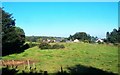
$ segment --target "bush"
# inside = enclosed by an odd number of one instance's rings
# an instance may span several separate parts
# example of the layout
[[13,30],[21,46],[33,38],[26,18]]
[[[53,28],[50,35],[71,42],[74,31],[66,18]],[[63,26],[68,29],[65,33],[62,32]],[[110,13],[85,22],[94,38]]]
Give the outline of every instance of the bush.
[[52,49],[59,49],[59,44],[54,44],[52,47]]
[[82,42],[86,43],[89,43],[89,40],[85,40]]
[[120,43],[112,43],[116,46],[120,46]]
[[60,48],[65,48],[65,46],[64,45],[60,45]]
[[52,45],[48,44],[50,43],[42,42],[39,46],[40,49],[56,49],[65,48],[65,46],[63,45],[56,44]]
[[43,44],[42,42],[39,46],[39,48],[44,49],[51,49],[51,45],[48,43],[43,42]]
[[52,49],[56,49],[65,48],[65,46],[64,45],[54,44],[52,47]]

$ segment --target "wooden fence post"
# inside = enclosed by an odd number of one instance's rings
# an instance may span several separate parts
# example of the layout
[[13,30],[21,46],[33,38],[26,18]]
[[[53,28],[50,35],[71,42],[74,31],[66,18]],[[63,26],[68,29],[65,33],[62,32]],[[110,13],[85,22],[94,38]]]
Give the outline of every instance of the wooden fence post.
[[12,60],[12,67],[13,69],[15,65],[14,64],[14,60]]
[[4,60],[2,60],[2,66],[6,66],[6,63],[5,65]]
[[30,60],[27,60],[28,68],[29,70],[30,68]]
[[2,67],[2,60],[0,60],[0,64]]
[[36,66],[35,68],[35,63],[33,63],[33,67],[35,70]]

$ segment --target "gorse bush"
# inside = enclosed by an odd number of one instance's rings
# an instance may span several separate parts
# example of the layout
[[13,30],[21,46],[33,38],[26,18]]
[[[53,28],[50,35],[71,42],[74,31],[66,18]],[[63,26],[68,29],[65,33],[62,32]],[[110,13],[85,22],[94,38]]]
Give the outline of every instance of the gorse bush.
[[48,43],[43,42],[43,44],[42,42],[39,46],[40,49],[57,49],[66,48],[64,47],[66,46],[57,44],[51,45]]

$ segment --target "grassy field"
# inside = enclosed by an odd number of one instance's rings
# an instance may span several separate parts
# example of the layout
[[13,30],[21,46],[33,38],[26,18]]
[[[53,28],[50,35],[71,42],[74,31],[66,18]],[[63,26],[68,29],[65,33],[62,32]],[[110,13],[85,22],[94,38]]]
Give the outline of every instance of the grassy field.
[[[80,43],[61,43],[59,44],[64,44],[65,46],[65,48],[63,49],[53,49],[41,50],[36,46],[32,48],[30,48],[21,53],[17,54],[13,54],[6,56],[2,57],[4,61],[5,60],[13,60],[11,59],[18,60],[26,60],[28,59],[37,61],[36,64],[37,70],[49,71],[47,72],[52,73],[59,71],[61,66],[62,66],[65,71],[68,71],[67,67],[71,67],[79,64],[90,67],[90,66],[93,67],[104,70],[105,71],[116,73],[118,73],[118,48],[116,46],[103,44],[96,44]],[[21,66],[17,67],[21,70],[23,69],[23,66]]]

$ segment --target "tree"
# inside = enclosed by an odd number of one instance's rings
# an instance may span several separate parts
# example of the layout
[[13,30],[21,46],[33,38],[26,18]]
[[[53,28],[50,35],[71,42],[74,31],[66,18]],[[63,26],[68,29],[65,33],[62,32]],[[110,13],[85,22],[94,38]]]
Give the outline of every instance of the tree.
[[110,35],[111,36],[110,39],[111,43],[115,43],[118,42],[117,39],[118,35],[117,34],[117,29],[113,29],[113,30]]
[[97,37],[91,36],[91,43],[95,43],[98,38],[99,37],[95,36]]
[[7,12],[6,12],[1,8],[0,7],[0,11],[2,11],[2,30],[4,31],[8,28],[13,27],[11,26],[15,26],[15,18],[14,20],[12,14],[10,14]]
[[106,39],[108,43],[120,43],[120,39],[119,41],[120,35],[120,26],[117,31],[117,29],[113,29],[113,31],[111,32],[107,32],[106,35]]
[[106,34],[106,40],[107,38],[106,42],[108,43],[110,40],[110,33],[108,31]]
[[15,19],[13,19],[12,14],[10,14],[6,12],[1,8],[0,9],[2,12],[2,51],[3,55],[6,55],[7,54],[16,52],[17,49],[18,51],[20,47],[22,47],[25,42],[25,35],[24,30],[20,28],[15,26]]
[[120,43],[120,26],[118,29],[118,43]]
[[68,40],[74,40],[74,38],[71,34],[68,38]]
[[35,35],[31,36],[30,41],[35,42],[37,41],[35,40],[37,40],[35,36],[33,36]]
[[69,38],[70,39],[74,40],[77,39],[81,41],[85,41],[86,40],[91,41],[91,36],[84,32],[78,32],[76,33],[72,36],[71,34]]

